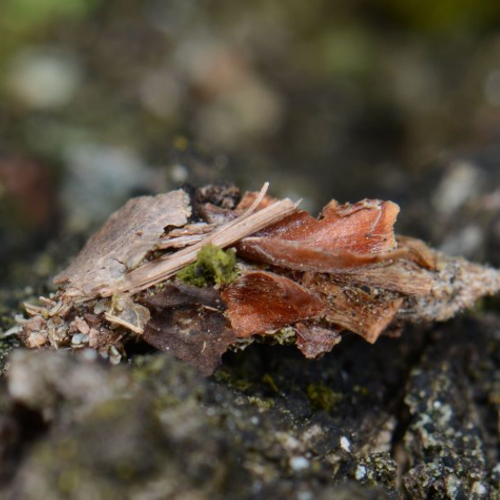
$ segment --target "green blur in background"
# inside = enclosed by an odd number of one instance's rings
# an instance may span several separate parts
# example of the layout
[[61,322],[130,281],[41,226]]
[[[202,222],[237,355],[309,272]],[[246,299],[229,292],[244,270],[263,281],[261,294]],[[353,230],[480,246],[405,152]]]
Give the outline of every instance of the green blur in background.
[[37,249],[55,235],[92,230],[130,196],[169,190],[185,182],[199,184],[230,179],[245,188],[257,189],[268,179],[275,194],[304,198],[304,207],[314,209],[333,197],[342,201],[368,197],[390,197],[401,203],[410,198],[418,180],[436,175],[462,154],[472,155],[497,143],[500,129],[500,3],[491,1],[454,0],[432,1],[270,1],[245,2],[197,0],[6,0],[0,4],[0,177],[0,259]]

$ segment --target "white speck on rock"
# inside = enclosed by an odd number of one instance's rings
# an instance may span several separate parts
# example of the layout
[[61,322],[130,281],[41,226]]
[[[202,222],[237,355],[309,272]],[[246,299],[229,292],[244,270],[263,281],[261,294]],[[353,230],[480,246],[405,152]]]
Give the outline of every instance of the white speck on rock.
[[358,465],[355,475],[356,480],[361,480],[365,478],[367,473],[366,467],[363,465]]
[[297,492],[297,500],[313,500],[314,496],[312,492],[308,491]]
[[342,449],[349,453],[350,453],[351,445],[351,443],[347,437],[343,436],[340,439],[340,445]]
[[447,494],[448,494],[450,498],[456,498],[458,492],[461,487],[461,483],[460,480],[453,474],[446,477],[445,480]]
[[296,456],[298,457],[292,457],[290,460],[290,467],[295,471],[301,471],[306,469],[309,468],[309,462],[306,458],[301,456]]
[[476,494],[482,496],[487,494],[487,488],[480,482],[478,481],[474,483],[471,490],[471,493]]

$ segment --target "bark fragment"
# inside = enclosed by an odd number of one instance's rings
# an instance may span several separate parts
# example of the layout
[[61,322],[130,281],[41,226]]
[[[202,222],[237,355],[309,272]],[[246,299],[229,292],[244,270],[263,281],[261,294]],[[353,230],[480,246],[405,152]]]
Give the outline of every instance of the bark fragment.
[[264,271],[248,272],[223,292],[222,296],[227,305],[226,313],[233,328],[239,337],[245,337],[278,329],[302,320],[319,316],[325,309],[325,303],[315,294],[288,278]]
[[102,286],[113,286],[122,280],[127,272],[137,267],[148,253],[156,248],[167,225],[177,227],[185,225],[191,213],[188,196],[182,189],[153,197],[141,197],[132,199],[121,209],[112,215],[101,229],[87,243],[73,264],[55,278],[55,283],[66,285],[66,294],[91,299]]
[[370,343],[374,343],[385,329],[389,326],[403,302],[403,297],[388,292],[381,294],[369,291],[353,286],[343,286],[336,283],[324,275],[317,275],[309,285],[310,288],[324,295],[327,305],[325,317],[327,321],[342,328],[358,334]]
[[342,340],[341,333],[342,328],[327,328],[318,325],[305,323],[297,323],[295,326],[297,333],[297,338],[296,342],[297,346],[307,359],[316,359],[320,357],[324,354],[331,351],[334,346],[338,344]]
[[292,269],[322,272],[332,272],[395,260],[400,258],[408,253],[408,249],[396,250],[396,243],[393,228],[399,209],[395,203],[376,200],[364,200],[360,203],[339,205],[336,201],[332,201],[323,209],[322,218],[317,219],[304,211],[300,211],[261,231],[255,236],[243,239],[237,246],[239,253],[245,257],[277,266]]

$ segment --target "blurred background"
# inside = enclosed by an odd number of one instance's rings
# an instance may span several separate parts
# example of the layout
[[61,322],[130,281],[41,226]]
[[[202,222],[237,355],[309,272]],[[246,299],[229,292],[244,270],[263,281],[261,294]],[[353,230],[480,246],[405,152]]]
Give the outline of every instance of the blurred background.
[[81,247],[87,235],[131,196],[170,190],[185,182],[200,185],[210,182],[233,181],[244,189],[257,189],[268,179],[274,194],[304,199],[303,207],[316,211],[331,198],[351,202],[366,197],[390,198],[403,206],[397,230],[418,236],[446,251],[500,265],[500,3],[490,0],[379,0],[304,0],[238,2],[225,0],[1,0],[0,11],[0,274],[3,284],[29,282],[34,274],[48,277]]

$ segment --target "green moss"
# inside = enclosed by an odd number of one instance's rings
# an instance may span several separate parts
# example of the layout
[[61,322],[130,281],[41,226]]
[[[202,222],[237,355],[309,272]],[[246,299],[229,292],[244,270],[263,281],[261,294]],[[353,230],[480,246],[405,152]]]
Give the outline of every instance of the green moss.
[[218,369],[217,369],[213,375],[213,379],[217,382],[222,383],[226,383],[230,381],[231,377],[231,375],[226,371],[220,368]]
[[244,379],[236,379],[230,381],[229,386],[241,392],[245,392],[251,388],[253,384],[249,381]]
[[236,269],[236,255],[233,249],[225,251],[214,245],[208,244],[199,251],[196,262],[189,265],[180,271],[177,275],[179,279],[188,284],[199,287],[207,286],[215,282],[217,284],[226,284],[230,283],[236,279],[238,275]]
[[316,385],[310,384],[307,388],[307,394],[314,408],[319,410],[330,411],[334,407],[336,403],[340,401],[344,397],[340,394],[335,392],[331,389],[327,387],[322,383]]

